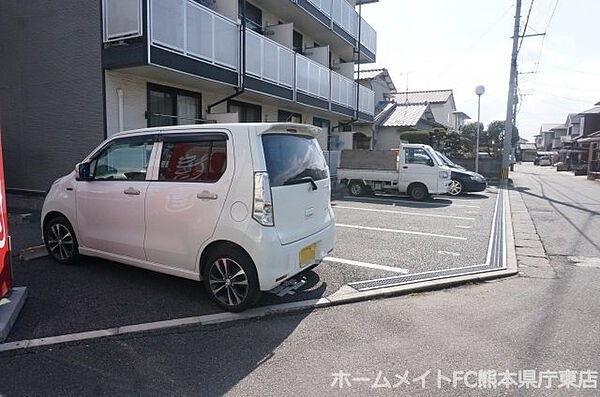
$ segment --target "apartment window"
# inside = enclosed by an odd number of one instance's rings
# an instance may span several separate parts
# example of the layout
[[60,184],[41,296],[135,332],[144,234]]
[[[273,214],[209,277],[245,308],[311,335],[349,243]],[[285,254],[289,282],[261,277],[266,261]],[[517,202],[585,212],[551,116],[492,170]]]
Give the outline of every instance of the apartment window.
[[248,28],[262,34],[262,10],[250,3],[244,0],[238,0],[238,5],[239,19],[242,20],[244,19],[244,2],[245,4],[245,19],[247,28]]
[[194,92],[148,83],[148,127],[177,125],[194,124],[200,123],[202,118],[201,107],[201,94]]
[[262,122],[262,109],[260,105],[251,104],[243,102],[235,101],[232,100],[228,102],[228,113],[238,113],[239,118],[239,122]]
[[303,51],[303,35],[297,31],[295,29],[293,32],[293,50],[298,53],[302,53]]
[[278,113],[278,122],[285,122],[302,123],[302,115],[299,113],[295,113],[283,110],[279,110]]

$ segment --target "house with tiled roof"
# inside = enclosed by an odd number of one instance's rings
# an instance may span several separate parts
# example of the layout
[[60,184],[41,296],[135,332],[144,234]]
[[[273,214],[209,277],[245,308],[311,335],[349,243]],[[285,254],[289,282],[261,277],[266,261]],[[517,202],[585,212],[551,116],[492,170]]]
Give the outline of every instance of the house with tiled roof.
[[411,104],[427,102],[430,106],[436,121],[444,125],[449,128],[454,128],[457,124],[457,110],[452,89],[445,89],[443,90],[410,91],[392,94],[388,97],[397,103]]
[[[388,104],[387,100],[388,96],[396,92],[396,88],[387,69],[385,68],[359,70],[355,71],[355,79],[358,84],[367,88],[375,92],[375,100],[376,114],[385,108]],[[376,126],[374,122],[356,121],[352,126],[352,148],[357,149],[369,149],[373,147],[373,138]]]
[[386,100],[387,96],[396,92],[396,88],[387,69],[385,68],[379,68],[377,69],[371,69],[355,71],[355,80],[360,84],[374,91],[375,93],[375,103],[381,102]]
[[374,122],[376,131],[374,149],[383,150],[398,148],[401,142],[400,137],[401,133],[407,131],[427,131],[436,128],[446,128],[444,125],[436,121],[430,104],[426,102],[414,103],[406,103],[389,102],[380,104],[376,111],[376,116]]

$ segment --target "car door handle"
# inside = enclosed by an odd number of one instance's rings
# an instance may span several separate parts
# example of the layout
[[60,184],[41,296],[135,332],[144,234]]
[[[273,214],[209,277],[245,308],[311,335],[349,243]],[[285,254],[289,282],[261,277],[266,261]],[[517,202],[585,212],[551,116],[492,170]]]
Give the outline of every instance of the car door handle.
[[124,190],[124,194],[129,195],[140,195],[140,191],[132,187],[130,187]]
[[211,193],[208,191],[204,191],[202,192],[197,194],[197,198],[203,200],[216,200],[218,197],[218,195],[213,193]]
[[403,169],[407,169],[410,167],[406,166],[403,166]]

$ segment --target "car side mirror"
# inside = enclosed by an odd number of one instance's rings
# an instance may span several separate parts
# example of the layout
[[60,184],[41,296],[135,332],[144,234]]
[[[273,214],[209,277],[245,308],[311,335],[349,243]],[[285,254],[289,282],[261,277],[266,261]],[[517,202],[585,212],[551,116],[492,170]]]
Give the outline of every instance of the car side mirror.
[[78,180],[91,180],[90,170],[90,166],[89,162],[83,162],[76,165],[76,176]]
[[431,168],[432,167],[435,165],[433,160],[431,159],[428,160],[428,164]]

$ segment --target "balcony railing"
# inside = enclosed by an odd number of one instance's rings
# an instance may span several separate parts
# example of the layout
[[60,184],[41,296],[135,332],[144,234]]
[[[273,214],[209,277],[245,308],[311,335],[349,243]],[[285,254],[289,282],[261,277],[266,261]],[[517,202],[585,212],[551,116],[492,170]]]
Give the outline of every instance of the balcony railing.
[[[149,16],[147,28],[143,26],[142,9],[142,0],[102,0],[102,13],[104,22],[103,43],[147,35],[149,44],[190,58],[213,64],[240,73],[240,52],[241,44],[240,25],[193,0],[147,0]],[[374,92],[331,70],[327,67],[253,31],[246,30],[246,73],[255,78],[338,105],[370,115],[374,114]],[[309,0],[327,11],[328,4],[332,4],[331,13],[335,12],[335,5],[344,9],[346,17],[341,17],[340,21],[352,30],[352,24],[348,25],[356,13],[346,0]],[[357,90],[360,90],[358,107],[356,103]]]
[[353,81],[331,70],[331,102],[354,109],[356,102],[356,88],[357,84]]
[[246,30],[246,72],[252,76],[289,88],[293,88],[294,78],[294,52],[272,40],[251,30]]
[[296,53],[296,90],[319,97],[328,101],[330,97],[330,69],[306,57]]
[[374,115],[375,105],[375,92],[372,90],[359,84],[358,86],[359,90],[359,98],[358,111],[370,115]]
[[324,14],[328,17],[331,17],[332,5],[332,1],[334,0],[307,0],[311,3]]
[[333,0],[332,11],[332,20],[354,38],[356,39],[358,35],[357,34],[358,22],[359,16],[354,7],[349,3],[345,0]]
[[103,0],[102,6],[103,28],[103,38],[104,42],[108,42],[121,40],[142,36],[142,0]]
[[377,34],[374,28],[372,28],[364,19],[360,19],[361,23],[360,42],[364,47],[374,54],[376,54],[377,44]]
[[238,24],[191,0],[150,0],[150,8],[151,20],[150,33],[151,43],[176,51],[190,57],[197,58],[233,69],[238,69],[238,42]]

